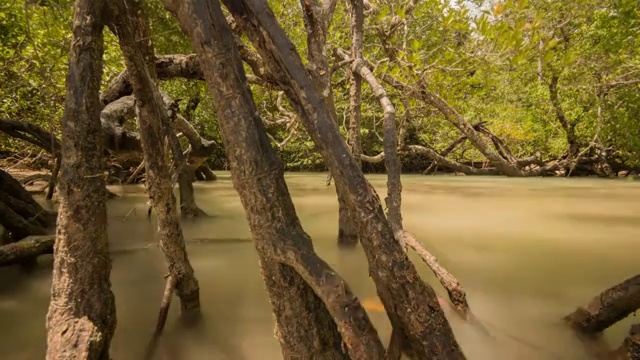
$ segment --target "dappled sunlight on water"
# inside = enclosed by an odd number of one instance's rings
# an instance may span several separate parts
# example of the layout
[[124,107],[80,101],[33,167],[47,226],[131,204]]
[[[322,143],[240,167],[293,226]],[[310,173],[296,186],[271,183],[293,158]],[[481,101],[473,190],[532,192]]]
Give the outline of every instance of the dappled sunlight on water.
[[[404,176],[403,206],[405,226],[460,280],[467,291],[470,305],[480,324],[464,322],[445,304],[445,310],[468,359],[587,359],[583,346],[562,322],[561,318],[602,290],[640,271],[637,258],[640,248],[640,183],[594,179],[528,179]],[[281,359],[278,343],[273,336],[273,320],[242,207],[226,173],[216,183],[196,184],[197,202],[212,217],[185,221],[184,226],[190,257],[200,283],[205,322],[200,328],[184,331],[175,321],[177,307],[174,301],[159,358],[166,359]],[[109,202],[110,240],[113,257],[112,285],[116,295],[118,324],[112,352],[113,359],[140,359],[154,328],[166,272],[162,255],[156,245],[155,220],[146,218],[146,199],[141,185],[112,189],[127,195]],[[334,187],[324,187],[325,174],[290,174],[287,178],[303,227],[313,237],[315,250],[347,280],[353,290],[362,300],[385,343],[390,335],[388,320],[381,308],[362,251],[338,251],[335,242],[337,222],[337,206]],[[0,275],[0,359],[43,359],[45,344],[45,322],[50,286],[50,257],[44,257],[36,274],[24,275],[14,269],[1,269]],[[633,319],[627,319],[605,332],[605,340],[612,346],[618,346]],[[446,293],[418,257],[411,255],[424,279],[434,286],[440,297],[446,298]],[[376,175],[370,177],[381,198],[385,196],[385,177]]]

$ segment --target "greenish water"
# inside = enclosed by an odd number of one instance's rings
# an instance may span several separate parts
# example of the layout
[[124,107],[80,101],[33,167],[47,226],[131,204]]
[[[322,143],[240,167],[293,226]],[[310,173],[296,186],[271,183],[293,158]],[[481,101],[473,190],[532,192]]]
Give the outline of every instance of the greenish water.
[[[491,334],[459,319],[449,308],[445,309],[459,341],[469,359],[588,359],[583,346],[562,322],[561,318],[605,288],[639,272],[640,183],[594,179],[521,179],[442,176],[438,177],[404,176],[403,208],[405,227],[416,235],[464,285],[473,311]],[[202,305],[206,322],[198,332],[185,332],[175,326],[176,307],[174,303],[158,359],[281,359],[279,348],[273,336],[273,320],[251,241],[228,241],[250,238],[244,213],[227,174],[222,174],[219,181],[209,184],[196,183],[197,204],[213,217],[183,222],[186,239],[202,241],[188,243],[188,251],[201,287]],[[154,328],[166,271],[162,255],[157,247],[135,251],[123,251],[155,243],[155,221],[146,218],[146,198],[140,185],[112,189],[126,195],[109,202],[109,237],[113,254],[112,284],[117,303],[118,327],[112,345],[112,358],[117,359],[139,359]],[[42,257],[40,270],[28,276],[12,269],[0,269],[0,359],[43,359],[45,349],[45,320],[50,288],[50,257]],[[324,187],[325,174],[289,174],[287,179],[302,225],[313,238],[316,251],[345,278],[359,298],[375,297],[375,288],[369,277],[366,260],[360,249],[350,252],[339,251],[335,244],[337,225],[337,205],[334,189]],[[603,338],[617,348],[634,319],[630,317],[608,330]],[[371,309],[370,314],[385,342],[391,332],[385,314]],[[411,255],[421,274],[442,296],[446,294],[423,263]],[[385,193],[385,177],[376,175],[370,178],[382,198]]]

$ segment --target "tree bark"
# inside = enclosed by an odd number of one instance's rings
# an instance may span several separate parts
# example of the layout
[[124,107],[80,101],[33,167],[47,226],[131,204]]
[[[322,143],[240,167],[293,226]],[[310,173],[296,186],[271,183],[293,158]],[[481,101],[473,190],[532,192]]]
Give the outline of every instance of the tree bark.
[[106,199],[103,160],[102,130],[99,118],[100,112],[99,93],[102,71],[103,33],[102,1],[76,0],[74,8],[73,34],[66,86],[66,96],[61,146],[63,155],[59,183],[59,212],[57,234],[55,245],[51,299],[47,317],[47,359],[68,359],[72,358],[104,360],[109,359],[109,346],[116,326],[115,303],[110,281],[111,263],[108,248]]
[[31,260],[45,254],[52,254],[55,240],[55,235],[33,235],[16,242],[0,246],[0,266],[8,266],[23,263]]
[[[128,71],[128,77],[137,101],[136,110],[139,126],[147,177],[146,184],[152,207],[157,211],[160,244],[168,264],[169,272],[176,282],[176,293],[181,301],[181,317],[187,323],[193,323],[201,318],[200,308],[199,287],[187,254],[171,182],[170,170],[167,164],[164,144],[166,136],[172,130],[168,114],[156,82],[156,76],[152,43],[150,39],[147,21],[140,2],[132,0],[118,0],[109,3],[110,17],[110,27],[118,38]],[[137,39],[147,39],[141,42]]]
[[[361,125],[362,79],[356,71],[350,71],[350,115],[348,139],[352,155],[356,161],[357,164],[361,169],[362,165]],[[362,0],[352,0],[350,12],[351,18],[351,35],[352,39],[351,50],[351,56],[354,58],[362,58],[362,48],[363,28],[364,18]],[[355,223],[355,218],[349,211],[343,198],[341,202],[340,209],[343,211],[339,213],[340,218],[338,242],[338,245],[342,247],[354,247],[358,241],[358,236],[352,232],[357,232],[357,227]]]
[[[276,320],[276,332],[285,359],[367,359],[382,359],[384,352],[375,330],[366,313],[345,282],[323,261],[314,253],[310,237],[303,231],[284,180],[283,166],[271,144],[246,82],[242,62],[221,9],[217,4],[201,0],[176,1],[166,0],[165,5],[177,17],[184,32],[188,34],[200,58],[211,94],[216,106],[234,185],[239,194],[247,216]],[[344,354],[343,343],[348,354]]]
[[592,299],[586,307],[580,307],[570,314],[565,317],[569,324],[577,330],[583,333],[596,333],[601,332],[617,322],[623,319],[640,308],[640,275],[636,275],[612,287],[607,289]]
[[[300,0],[303,11],[303,18],[307,35],[307,56],[308,60],[307,69],[317,88],[329,108],[333,120],[337,122],[337,116],[331,88],[331,67],[325,53],[328,29],[338,0]],[[355,217],[348,205],[345,194],[336,186],[336,192],[338,200],[338,233],[337,242],[339,247],[352,248],[358,243],[358,227],[355,221]]]
[[407,339],[408,354],[414,358],[446,359],[461,359],[465,358],[439,305],[434,290],[420,279],[415,268],[400,245],[395,239],[379,201],[352,156],[346,143],[340,135],[337,124],[333,120],[330,110],[312,82],[292,44],[289,40],[266,2],[262,0],[223,0],[226,6],[277,78],[314,142],[319,149],[325,162],[334,176],[336,185],[348,193],[347,199],[354,210],[362,233],[360,240],[367,256],[373,278],[388,315],[397,318]]

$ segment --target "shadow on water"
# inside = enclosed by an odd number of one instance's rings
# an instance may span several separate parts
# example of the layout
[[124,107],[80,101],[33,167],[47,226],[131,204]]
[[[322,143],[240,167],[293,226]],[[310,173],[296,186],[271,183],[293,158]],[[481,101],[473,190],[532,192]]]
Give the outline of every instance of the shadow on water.
[[[640,225],[640,184],[622,181],[605,181],[596,179],[527,179],[405,176],[403,200],[405,224],[464,285],[473,312],[482,326],[462,321],[446,306],[445,311],[469,359],[588,359],[583,345],[561,321],[563,316],[605,288],[636,273]],[[212,216],[183,222],[189,254],[201,287],[201,298],[205,322],[197,329],[183,329],[176,320],[180,303],[174,298],[157,359],[191,359],[268,360],[281,358],[279,346],[273,335],[273,318],[242,207],[228,177],[223,175],[217,183],[196,184],[198,205]],[[112,285],[116,298],[118,326],[112,345],[112,358],[140,360],[153,331],[164,286],[165,262],[157,244],[155,219],[146,217],[146,200],[142,186],[128,186],[112,190],[125,195],[109,202],[109,239],[113,257]],[[389,323],[377,300],[375,287],[368,275],[366,258],[361,250],[339,252],[336,245],[337,207],[334,188],[324,187],[325,174],[290,174],[287,178],[302,225],[313,239],[316,251],[347,280],[352,289],[361,299],[385,343],[390,335]],[[36,273],[26,275],[15,269],[0,269],[0,359],[42,359],[45,351],[45,318],[49,299],[51,256],[44,256]],[[604,341],[615,347],[621,342],[633,319],[626,319],[605,332]],[[425,265],[412,253],[412,258],[422,276],[446,299],[446,294]],[[382,199],[386,194],[384,176],[370,176]]]

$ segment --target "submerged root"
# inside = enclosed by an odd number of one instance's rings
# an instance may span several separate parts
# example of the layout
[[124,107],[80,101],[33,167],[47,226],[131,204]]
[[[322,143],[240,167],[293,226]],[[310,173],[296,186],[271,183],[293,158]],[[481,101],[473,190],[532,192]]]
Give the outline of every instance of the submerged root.
[[165,326],[169,310],[174,289],[175,289],[175,281],[172,275],[167,276],[165,288],[164,290],[155,331],[149,344],[148,344],[144,359],[148,360],[152,359],[157,349],[159,340],[161,336]]

